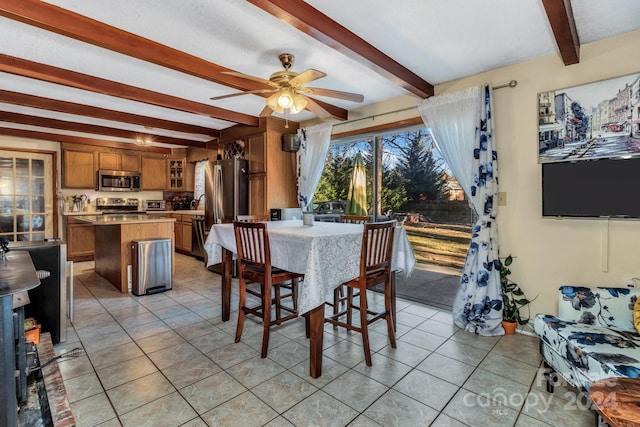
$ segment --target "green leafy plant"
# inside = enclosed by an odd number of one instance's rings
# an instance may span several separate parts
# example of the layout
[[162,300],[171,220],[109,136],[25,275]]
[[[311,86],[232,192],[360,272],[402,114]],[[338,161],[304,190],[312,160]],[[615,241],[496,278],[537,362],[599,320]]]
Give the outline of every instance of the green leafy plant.
[[519,286],[519,285],[510,280],[511,271],[509,268],[513,261],[513,257],[510,255],[503,260],[499,260],[499,265],[500,279],[502,291],[503,307],[503,320],[512,322],[516,322],[521,325],[525,325],[529,322],[529,318],[522,318],[520,311],[521,309],[531,303],[535,298],[533,300],[529,300]]

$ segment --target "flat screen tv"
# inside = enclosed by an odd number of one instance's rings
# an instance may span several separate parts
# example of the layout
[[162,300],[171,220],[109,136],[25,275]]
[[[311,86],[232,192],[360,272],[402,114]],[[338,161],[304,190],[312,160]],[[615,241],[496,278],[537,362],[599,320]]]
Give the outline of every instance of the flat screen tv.
[[593,218],[600,217],[623,218],[640,218],[640,158],[635,157],[626,159],[605,159],[571,162],[546,163],[542,164],[542,212],[544,217],[574,217]]

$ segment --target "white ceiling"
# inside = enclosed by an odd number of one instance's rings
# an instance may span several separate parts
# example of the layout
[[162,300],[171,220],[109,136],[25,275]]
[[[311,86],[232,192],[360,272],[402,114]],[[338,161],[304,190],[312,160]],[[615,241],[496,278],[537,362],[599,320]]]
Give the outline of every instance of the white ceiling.
[[[297,56],[291,71],[300,72],[312,67],[328,74],[309,85],[364,94],[364,103],[358,103],[323,97],[316,98],[349,111],[411,94],[396,82],[364,65],[355,55],[347,55],[321,42],[247,1],[239,0],[104,0],[99,2],[82,0],[46,0],[51,4],[239,72],[267,79],[271,73],[281,69],[277,56],[284,51]],[[554,53],[562,61],[542,0],[306,0],[308,4],[433,85]],[[210,97],[234,93],[236,89],[122,54],[0,15],[0,54],[49,65],[257,117],[265,105],[265,98],[255,95],[246,95],[214,101]],[[211,141],[214,131],[233,126],[235,122],[182,111],[40,80],[22,75],[0,71],[0,89],[205,127],[214,130],[208,134],[178,132],[60,112],[4,102],[0,95],[0,113],[16,113],[32,116],[198,141]],[[640,29],[640,0],[571,0],[578,39],[583,44]],[[56,129],[22,122],[14,117],[0,122],[0,128],[30,130],[130,143],[130,138],[91,134],[68,129]],[[300,122],[314,118],[313,113],[306,111],[290,118]],[[15,0],[0,0],[0,10]],[[417,104],[422,97],[415,95]]]

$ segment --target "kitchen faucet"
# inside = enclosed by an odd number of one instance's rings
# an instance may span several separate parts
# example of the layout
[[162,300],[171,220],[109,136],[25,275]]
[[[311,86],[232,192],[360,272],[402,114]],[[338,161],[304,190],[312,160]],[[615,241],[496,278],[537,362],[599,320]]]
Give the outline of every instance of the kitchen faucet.
[[200,203],[203,196],[205,196],[205,193],[202,193],[197,199],[193,199],[191,202],[191,207],[193,207],[197,208]]

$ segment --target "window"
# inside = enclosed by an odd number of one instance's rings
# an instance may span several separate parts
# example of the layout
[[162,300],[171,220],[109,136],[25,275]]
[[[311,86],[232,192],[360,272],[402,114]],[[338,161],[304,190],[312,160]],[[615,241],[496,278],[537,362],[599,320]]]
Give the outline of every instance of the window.
[[440,155],[429,133],[424,127],[398,129],[379,134],[364,134],[344,140],[333,141],[328,152],[322,176],[314,197],[315,212],[318,220],[335,221],[346,207],[354,159],[358,152],[362,155],[367,173],[366,182],[367,204],[368,213],[375,216],[375,220],[396,219],[406,228],[418,262],[426,262],[461,269],[464,264],[471,233],[472,210],[460,187]]
[[24,240],[35,241],[40,241],[53,236],[53,229],[52,212],[53,208],[52,185],[52,155],[21,152],[0,151],[0,235],[12,241]]

